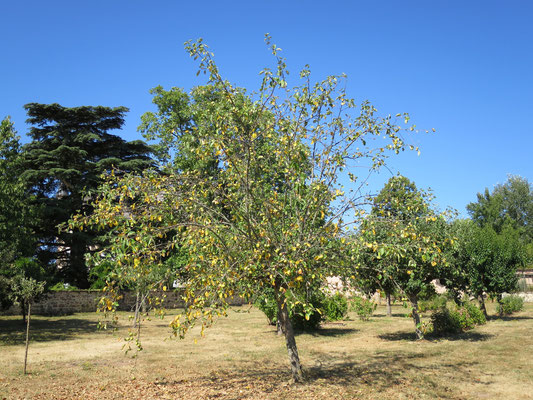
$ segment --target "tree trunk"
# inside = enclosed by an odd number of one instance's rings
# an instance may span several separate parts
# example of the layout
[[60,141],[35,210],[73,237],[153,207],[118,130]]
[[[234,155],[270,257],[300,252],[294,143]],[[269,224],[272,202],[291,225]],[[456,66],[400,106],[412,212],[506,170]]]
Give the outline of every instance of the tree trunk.
[[20,304],[21,312],[23,320],[23,323],[26,324],[26,309],[24,301],[23,300]]
[[72,234],[69,234],[68,243],[68,247],[70,251],[65,269],[65,273],[67,274],[66,279],[71,280],[74,285],[81,289],[86,289],[90,286],[89,282],[88,269],[86,263],[85,256],[88,248],[87,241],[85,237],[85,233],[80,232]]
[[277,335],[280,336],[283,334],[283,333],[279,319],[276,322]]
[[29,334],[30,328],[31,308],[31,302],[28,302],[27,324],[26,327],[26,339],[25,350],[24,365],[23,372],[25,376],[27,369],[27,360],[29,344]]
[[500,293],[497,297],[497,301],[499,305],[498,310],[499,308],[499,317],[502,318],[504,314],[503,313],[503,298],[501,294]]
[[480,295],[478,298],[478,300],[480,304],[480,308],[484,315],[487,320],[488,316],[485,304],[483,295]]
[[276,284],[275,290],[278,309],[278,321],[285,338],[292,375],[292,377],[295,383],[299,383],[303,382],[303,375],[293,329],[289,316],[284,294],[281,293],[278,286]]
[[140,297],[140,293],[141,292],[137,291],[136,296],[135,308],[133,324],[132,328],[134,329],[138,326],[140,317],[140,310],[141,304]]
[[142,297],[141,304],[141,310],[144,315],[147,311],[146,298],[147,297],[143,295]]
[[386,292],[386,309],[387,315],[388,317],[392,317],[391,296],[392,295],[388,292]]
[[418,313],[418,300],[416,296],[411,296],[410,299],[412,307],[412,314],[415,326],[415,332],[417,336],[417,339],[423,339],[424,336],[422,330],[420,329],[421,325],[421,322],[420,317]]

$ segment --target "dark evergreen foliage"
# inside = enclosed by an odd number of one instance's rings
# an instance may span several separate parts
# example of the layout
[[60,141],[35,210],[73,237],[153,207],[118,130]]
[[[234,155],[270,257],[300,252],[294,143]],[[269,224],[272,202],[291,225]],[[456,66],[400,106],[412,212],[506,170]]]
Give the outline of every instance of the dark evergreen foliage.
[[91,191],[98,186],[101,174],[114,168],[123,172],[140,171],[153,165],[151,157],[151,148],[142,141],[127,141],[108,132],[122,127],[127,108],[123,107],[112,108],[100,106],[86,106],[71,108],[64,107],[58,104],[43,104],[31,103],[24,106],[28,115],[27,122],[33,125],[28,134],[33,141],[24,146],[24,170],[22,177],[26,184],[30,195],[35,197],[35,201],[42,209],[35,227],[39,242],[37,255],[43,264],[57,270],[61,280],[82,288],[89,287],[88,276],[84,256],[95,237],[94,232],[73,232],[59,231],[57,226],[67,221],[76,212],[90,212],[89,200]]

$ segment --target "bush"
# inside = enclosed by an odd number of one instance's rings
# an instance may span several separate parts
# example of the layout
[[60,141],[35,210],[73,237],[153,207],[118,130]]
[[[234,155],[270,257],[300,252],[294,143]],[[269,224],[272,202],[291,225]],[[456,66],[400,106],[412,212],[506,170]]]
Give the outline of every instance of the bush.
[[[317,290],[309,296],[308,301],[315,309],[306,317],[306,313],[302,304],[297,304],[293,309],[289,310],[289,314],[294,330],[309,331],[316,330],[326,315],[324,310],[326,301],[326,295],[319,290]],[[275,300],[273,290],[268,290],[262,295],[258,297],[254,304],[262,311],[264,312],[270,325],[276,325],[277,321],[277,304]],[[336,306],[331,306],[333,310]]]
[[422,300],[418,302],[418,306],[419,312],[422,312],[438,310],[446,306],[447,301],[447,297],[444,295],[438,295],[426,300]]
[[433,334],[438,335],[456,334],[462,332],[462,328],[459,319],[459,315],[458,313],[447,308],[442,308],[437,310],[432,314],[431,319]]
[[303,306],[300,302],[290,311],[289,315],[294,329],[298,331],[313,331],[318,329],[325,316],[323,312],[323,303],[325,299],[325,295],[320,292],[313,295],[308,300],[311,305],[316,308],[306,317],[306,313]]
[[337,293],[331,296],[326,296],[323,307],[324,317],[329,321],[336,321],[344,319],[347,315],[348,309],[348,303],[346,297],[339,293]]
[[274,294],[265,293],[267,294],[263,294],[257,298],[254,304],[265,314],[270,325],[276,325],[277,319],[277,304],[274,298]]
[[106,286],[106,282],[109,276],[113,269],[111,262],[102,262],[94,266],[93,266],[89,272],[90,289],[102,289]]
[[486,324],[486,320],[480,309],[474,304],[469,302],[465,302],[463,307],[459,307],[455,306],[451,308],[443,307],[437,310],[432,314],[431,319],[432,328],[435,335],[457,334],[471,329],[478,325]]
[[503,298],[498,306],[497,310],[500,315],[509,315],[515,312],[521,311],[523,308],[523,300],[520,296],[513,295]]
[[482,325],[486,323],[486,319],[484,314],[483,313],[480,308],[473,303],[472,303],[468,301],[464,303],[464,308],[467,310],[470,320],[471,318],[475,325]]
[[357,297],[352,298],[352,310],[356,312],[359,317],[361,321],[368,321],[377,307],[377,304],[376,304],[370,300],[361,297],[355,296]]

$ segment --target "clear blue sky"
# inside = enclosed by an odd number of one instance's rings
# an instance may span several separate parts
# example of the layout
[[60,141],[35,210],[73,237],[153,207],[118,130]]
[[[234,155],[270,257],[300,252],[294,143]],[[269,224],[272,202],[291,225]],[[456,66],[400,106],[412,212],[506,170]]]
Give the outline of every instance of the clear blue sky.
[[[355,99],[372,101],[382,114],[408,112],[419,129],[437,129],[435,134],[419,134],[412,141],[421,148],[421,156],[407,154],[390,160],[389,166],[414,180],[419,187],[433,189],[440,207],[452,206],[464,214],[466,204],[476,199],[476,193],[505,181],[508,174],[517,174],[533,181],[533,129],[530,123],[533,107],[533,2],[527,1],[324,1],[258,0],[234,1],[122,0],[64,1],[3,1],[2,5],[0,78],[1,82],[0,117],[11,116],[21,137],[27,130],[23,105],[30,102],[57,103],[67,106],[91,105],[126,106],[131,109],[123,132],[115,132],[129,140],[141,137],[136,131],[141,113],[152,109],[149,89],[160,84],[166,87],[176,86],[188,89],[204,82],[195,75],[196,65],[183,50],[184,41],[202,37],[214,52],[223,74],[239,86],[256,89],[258,72],[272,61],[262,39],[268,31],[283,51],[294,74],[305,64],[310,64],[316,80],[331,74],[348,73],[348,92]],[[383,172],[374,183],[377,187],[391,175]]]

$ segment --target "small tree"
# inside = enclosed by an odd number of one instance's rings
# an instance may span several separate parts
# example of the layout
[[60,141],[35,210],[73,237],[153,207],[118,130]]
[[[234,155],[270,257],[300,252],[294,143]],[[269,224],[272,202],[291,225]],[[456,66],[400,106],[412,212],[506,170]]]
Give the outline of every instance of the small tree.
[[31,278],[26,278],[23,273],[11,278],[12,292],[12,297],[14,301],[20,304],[27,310],[26,327],[26,331],[25,352],[23,373],[26,374],[27,368],[27,360],[29,344],[29,338],[31,314],[31,307],[34,301],[44,290],[45,282],[39,282]]
[[485,293],[496,298],[501,303],[503,293],[515,290],[518,279],[516,273],[517,268],[525,264],[527,258],[524,246],[520,240],[518,232],[510,228],[505,229],[501,234],[497,234],[491,226],[479,227],[472,224],[466,235],[460,237],[459,246],[456,257],[455,264],[462,267],[466,276],[466,285],[468,292],[478,299],[483,313],[487,316],[484,298]]
[[[167,167],[164,174],[112,176],[100,189],[92,216],[75,218],[72,225],[112,227],[112,233],[123,246],[103,249],[121,261],[119,267],[142,275],[164,260],[176,247],[188,254],[187,262],[182,271],[187,309],[172,322],[175,334],[182,336],[200,320],[203,330],[218,316],[227,314],[228,298],[237,295],[252,300],[267,290],[273,290],[277,306],[277,317],[285,338],[293,379],[299,383],[303,376],[292,324],[289,317],[290,311],[298,307],[306,319],[315,311],[305,293],[322,284],[326,276],[345,254],[343,234],[346,224],[342,216],[363,198],[359,189],[365,185],[352,172],[364,160],[369,162],[371,172],[383,165],[388,151],[398,152],[406,147],[400,135],[401,128],[394,123],[392,117],[377,117],[375,108],[366,101],[359,107],[344,94],[340,77],[330,77],[316,84],[310,82],[310,70],[306,67],[300,74],[303,84],[288,89],[286,64],[275,45],[270,46],[277,61],[276,72],[265,69],[259,93],[251,95],[223,80],[206,45],[198,41],[186,45],[192,57],[200,60],[200,70],[209,76],[207,92],[214,94],[204,107],[195,110],[194,119],[183,125],[178,117],[177,131],[187,135],[187,147],[182,147],[182,141],[162,136],[161,149],[167,149],[170,142],[181,155],[191,151],[197,159],[195,165],[209,165],[213,160],[218,172],[209,174],[202,168]],[[340,179],[343,172],[354,186],[351,191],[344,189]],[[174,130],[163,124],[165,136]],[[158,129],[150,133],[159,136]]]
[[[49,277],[43,267],[38,262],[33,259],[25,257],[21,257],[12,262],[4,264],[4,266],[0,268],[0,285],[5,286],[5,290],[1,292],[0,300],[2,300],[3,307],[8,307],[12,305],[16,296],[18,296],[16,292],[17,287],[12,285],[13,279],[18,279],[23,277],[37,281],[46,283]],[[27,310],[26,302],[17,301],[20,308],[22,319],[26,324]],[[38,300],[38,295],[32,300]]]
[[[372,247],[365,247],[364,245],[356,249],[357,259],[357,269],[348,271],[353,275],[352,279],[358,289],[368,296],[371,296],[378,291],[385,294],[386,300],[386,315],[392,317],[392,297],[393,293],[398,291],[397,285],[391,276],[387,276],[388,265],[396,263],[396,258],[391,255],[387,255],[384,251],[378,252],[374,251]],[[372,235],[376,232],[374,237],[365,234],[366,238],[373,241],[371,242],[382,243],[386,240],[386,233],[385,229],[378,227],[380,222],[373,220]],[[362,231],[366,231],[365,227],[370,227],[370,221],[363,221],[362,227]],[[361,237],[359,239],[366,240]]]
[[[356,275],[370,276],[373,270],[377,278],[390,288],[394,286],[407,297],[411,305],[411,311],[415,326],[415,332],[420,340],[423,336],[418,308],[418,301],[422,293],[434,290],[432,284],[433,280],[439,278],[448,265],[445,252],[452,242],[448,235],[448,226],[444,215],[440,214],[431,207],[431,196],[417,189],[414,183],[401,175],[390,179],[375,199],[371,214],[363,223],[360,230],[357,253],[360,261],[356,264]],[[362,269],[362,273],[357,272]]]

